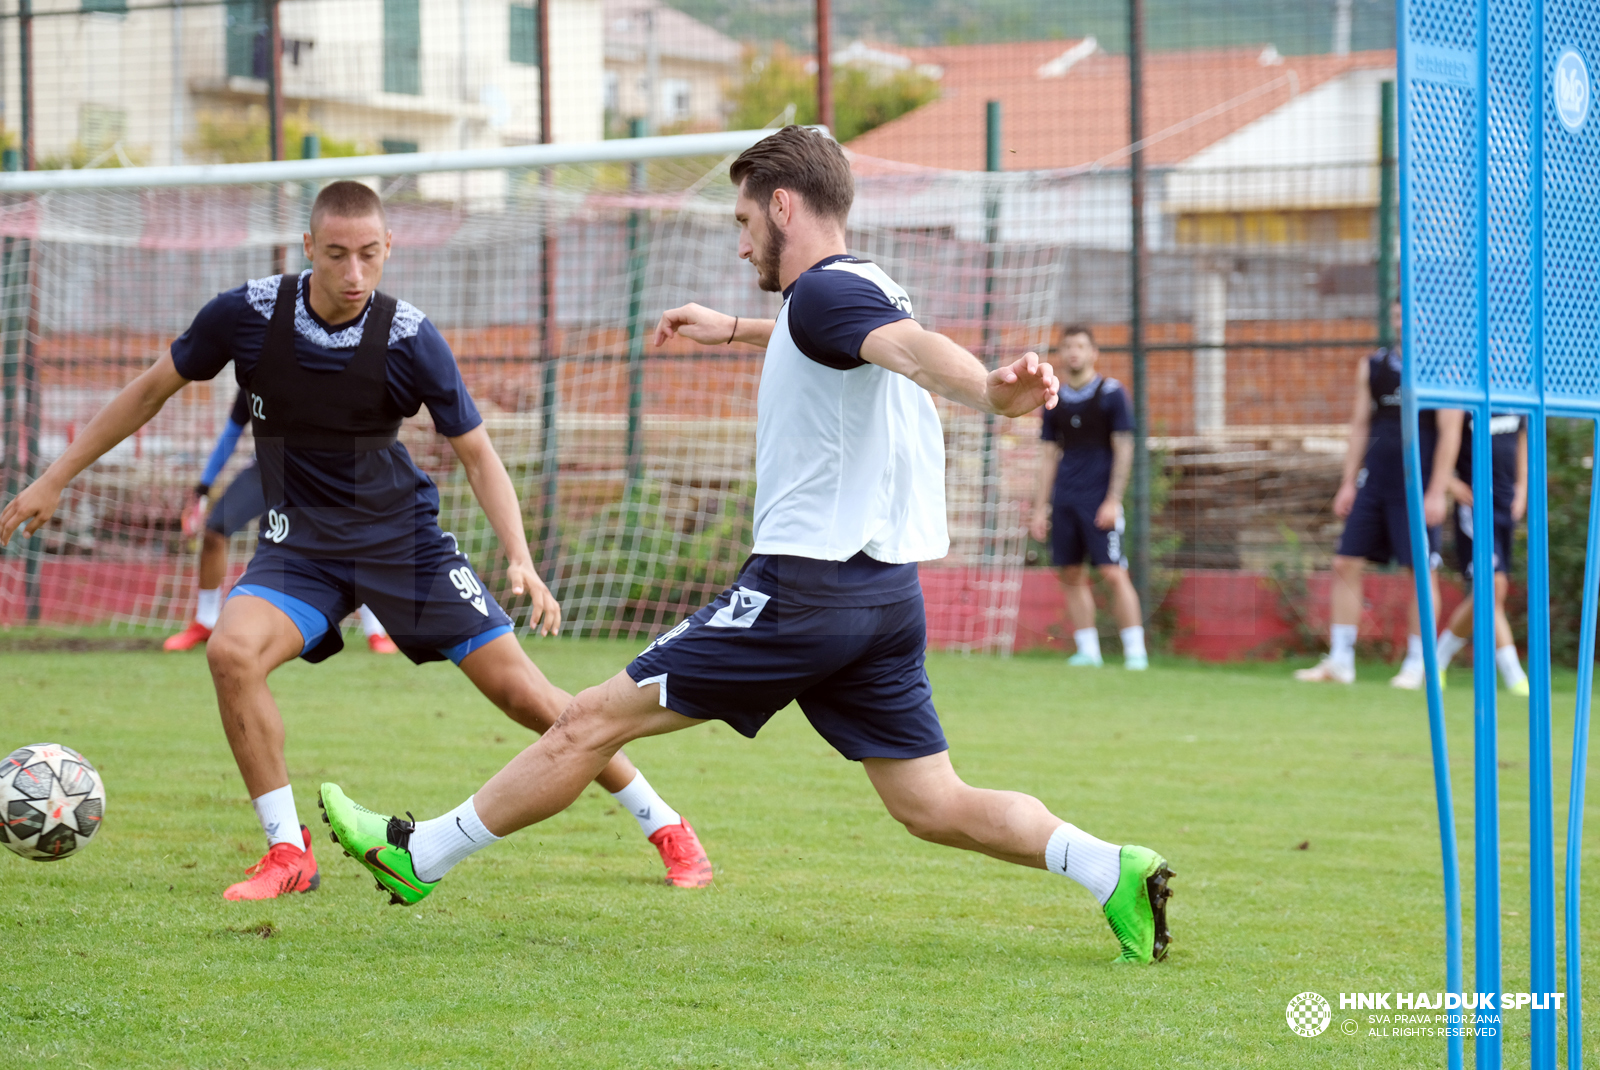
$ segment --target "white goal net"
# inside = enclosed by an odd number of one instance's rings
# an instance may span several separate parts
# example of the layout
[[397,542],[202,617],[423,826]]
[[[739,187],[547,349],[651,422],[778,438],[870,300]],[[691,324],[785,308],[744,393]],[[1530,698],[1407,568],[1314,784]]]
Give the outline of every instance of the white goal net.
[[[314,191],[331,177],[367,177],[387,200],[396,247],[382,287],[427,312],[449,342],[517,488],[537,565],[563,603],[570,635],[650,637],[724,589],[750,550],[755,404],[762,354],[749,346],[647,345],[661,310],[691,300],[750,317],[775,315],[779,298],[756,288],[754,270],[738,260],[726,165],[758,132],[566,146],[190,168],[0,176],[0,361],[3,367],[0,455],[7,498],[39,473],[119,388],[160,355],[209,297],[246,280],[301,266],[300,236]],[[1106,185],[1094,176],[991,175],[898,168],[856,158],[858,191],[849,234],[851,250],[877,262],[911,293],[917,318],[993,361],[1048,346],[1062,284],[1064,231],[1087,227]],[[18,538],[0,557],[0,623],[180,625],[193,609],[196,545],[181,532],[180,513],[230,410],[236,388],[230,373],[185,387],[149,425],[73,482],[54,521],[32,539]],[[1014,634],[1038,419],[996,420],[943,403],[952,553],[921,568],[934,646],[1008,653]],[[499,593],[504,560],[458,464],[423,412],[403,429],[403,442],[441,488],[441,520]],[[232,540],[233,576],[254,549],[254,525]],[[251,459],[248,431],[216,488]]]

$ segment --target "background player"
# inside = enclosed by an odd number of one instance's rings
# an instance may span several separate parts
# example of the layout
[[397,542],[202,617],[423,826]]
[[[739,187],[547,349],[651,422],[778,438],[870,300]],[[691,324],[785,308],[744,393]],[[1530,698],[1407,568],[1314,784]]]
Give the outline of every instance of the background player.
[[[237,395],[229,417],[210,456],[183,517],[183,529],[186,537],[200,532],[202,541],[198,573],[198,588],[194,618],[184,630],[168,638],[163,645],[166,651],[187,651],[208,640],[220,616],[222,600],[221,586],[228,568],[228,538],[267,511],[259,471],[254,461],[237,474],[207,514],[205,504],[213,484],[232,454],[250,418],[248,391],[241,390]],[[399,652],[374,613],[363,604],[356,612],[372,653],[390,654]]]
[[[1413,566],[1405,491],[1400,399],[1401,350],[1382,348],[1358,363],[1355,394],[1341,484],[1334,500],[1334,513],[1347,520],[1335,554],[1331,595],[1331,651],[1315,666],[1293,674],[1301,681],[1355,682],[1354,652],[1362,609],[1362,577],[1366,563],[1397,563],[1409,572]],[[1460,441],[1462,414],[1456,410],[1423,410],[1419,415],[1421,466],[1427,481],[1423,504],[1430,545],[1429,575],[1437,562],[1439,531],[1447,510],[1447,494]],[[1424,671],[1420,620],[1414,593],[1409,604],[1407,653],[1399,671],[1390,681],[1393,686],[1414,690],[1423,686]],[[1401,305],[1397,300],[1390,311],[1398,334]]]
[[1127,670],[1145,670],[1148,664],[1139,598],[1128,574],[1122,543],[1124,524],[1122,501],[1133,459],[1132,415],[1127,395],[1118,381],[1095,374],[1098,350],[1089,327],[1073,323],[1064,329],[1060,354],[1066,370],[1055,408],[1044,410],[1041,428],[1042,448],[1030,534],[1041,543],[1050,534],[1053,564],[1058,568],[1077,647],[1068,664],[1099,667],[1102,663],[1092,591],[1085,561],[1094,566],[1111,590],[1113,616],[1119,626]]
[[[1490,418],[1492,448],[1494,604],[1496,660],[1502,684],[1515,695],[1528,696],[1529,687],[1504,609],[1515,527],[1525,514],[1528,478],[1526,417],[1498,413]],[[1473,632],[1472,554],[1473,544],[1471,419],[1468,415],[1450,492],[1457,503],[1452,515],[1453,538],[1458,569],[1468,581],[1467,598],[1453,611],[1446,628],[1438,634],[1437,651],[1441,675],[1459,650],[1467,645]]]
[[[298,656],[314,663],[338,653],[344,642],[335,624],[363,601],[373,607],[412,662],[450,659],[510,718],[538,732],[550,727],[571,696],[548,682],[522,649],[506,616],[437,521],[439,491],[396,438],[401,421],[427,404],[437,430],[449,440],[506,556],[510,588],[533,599],[530,622],[545,635],[559,630],[560,609],[531,564],[516,494],[442,336],[417,308],[376,292],[392,244],[381,200],[365,185],[346,181],[325,186],[314,201],[304,247],[310,271],[248,282],[211,300],[166,354],[100,411],[43,475],[0,510],[0,546],[24,524],[32,534],[56,512],[64,486],[93,461],[154,417],[166,400],[192,379],[211,379],[230,363],[250,394],[253,432],[266,501],[257,552],[231,593],[206,649],[224,729],[270,847],[245,880],[224,891],[228,899],[262,899],[315,888],[319,879],[308,832],[298,821],[285,755],[283,722],[266,682],[271,671]],[[692,830],[621,754],[596,773],[600,783],[633,814],[668,866],[668,883],[694,887],[711,882],[712,870]]]
[[342,846],[402,902],[421,900],[456,862],[496,839],[563,810],[626,741],[719,719],[752,738],[768,719],[796,698],[812,725],[847,759],[860,761],[890,813],[922,839],[1069,876],[1094,893],[1122,947],[1121,960],[1147,962],[1165,955],[1166,863],[1154,850],[1104,842],[1057,818],[1030,795],[969,787],[953,770],[924,667],[926,624],[916,562],[947,554],[943,433],[929,390],[981,411],[1017,417],[1056,400],[1055,374],[1032,353],[993,372],[956,343],[916,324],[907,293],[875,265],[848,256],[844,231],[854,183],[841,147],[820,133],[790,125],[745,151],[731,166],[741,258],[752,261],[762,289],[786,294],[776,321],[744,319],[692,304],[665,312],[654,335],[657,346],[678,334],[706,346],[741,341],[766,347],[758,399],[753,553],[731,590],[658,638],[623,672],[576,698],[553,729],[452,812],[417,825],[358,807],[333,784],[322,785],[327,818]]

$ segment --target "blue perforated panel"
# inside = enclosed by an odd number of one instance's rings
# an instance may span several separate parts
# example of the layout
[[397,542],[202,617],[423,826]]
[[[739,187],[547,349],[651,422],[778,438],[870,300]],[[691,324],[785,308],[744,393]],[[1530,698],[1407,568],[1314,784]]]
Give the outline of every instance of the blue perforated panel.
[[1530,396],[1534,388],[1532,357],[1532,222],[1530,201],[1532,88],[1529,74],[1534,53],[1531,9],[1527,3],[1490,4],[1488,23],[1489,50],[1488,183],[1488,331],[1491,389]]
[[[1600,28],[1593,0],[1565,0],[1545,4],[1544,72],[1547,88],[1543,103],[1544,163],[1544,383],[1546,398],[1555,403],[1569,399],[1593,399],[1600,394],[1600,354],[1597,350],[1597,318],[1600,312],[1600,233],[1595,210],[1600,201],[1600,117],[1595,116],[1592,98],[1596,61],[1600,56]],[[1558,114],[1558,58],[1569,49],[1577,50],[1587,69],[1588,100],[1583,103],[1588,118],[1577,131],[1570,130]],[[1573,93],[1570,66],[1560,74],[1568,76],[1567,93]],[[1566,100],[1569,117],[1575,102],[1570,95]]]

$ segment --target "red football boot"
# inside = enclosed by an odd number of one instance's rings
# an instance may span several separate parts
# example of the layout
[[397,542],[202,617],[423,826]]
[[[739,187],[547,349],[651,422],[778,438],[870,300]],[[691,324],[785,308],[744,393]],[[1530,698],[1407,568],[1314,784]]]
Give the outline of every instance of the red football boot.
[[212,629],[205,626],[196,621],[192,621],[188,627],[181,632],[169,637],[164,641],[163,649],[167,651],[187,651],[205,643],[212,634]]
[[392,654],[399,653],[399,649],[388,635],[380,633],[366,637],[370,652],[377,654]]
[[224,899],[237,901],[271,899],[289,893],[315,890],[320,885],[320,878],[312,849],[310,830],[302,824],[303,850],[287,843],[275,843],[261,860],[245,870],[250,879],[230,886],[224,892]]
[[676,887],[690,888],[707,886],[713,882],[713,869],[694,831],[687,821],[676,824],[664,826],[649,837],[649,841],[656,846],[667,869],[666,883]]

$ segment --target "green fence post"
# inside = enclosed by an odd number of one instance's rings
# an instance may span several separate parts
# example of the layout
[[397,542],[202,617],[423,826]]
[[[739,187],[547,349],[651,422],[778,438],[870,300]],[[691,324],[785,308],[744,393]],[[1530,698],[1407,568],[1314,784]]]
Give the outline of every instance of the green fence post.
[[[985,294],[982,317],[982,349],[985,366],[992,369],[997,365],[998,343],[993,327],[993,295],[999,260],[997,249],[998,235],[999,195],[997,187],[991,186],[987,193],[985,207],[985,243],[986,247]],[[982,447],[982,486],[984,523],[983,557],[988,561],[996,556],[999,493],[994,446],[995,415],[986,413],[983,417],[984,425]],[[992,173],[1001,171],[1001,136],[1002,122],[1001,101],[991,100],[986,103],[986,171]]]
[[1381,84],[1380,165],[1380,199],[1378,224],[1377,299],[1377,333],[1381,346],[1392,347],[1395,340],[1390,310],[1395,294],[1395,229],[1397,161],[1395,82],[1386,81]]
[[[627,227],[628,266],[630,285],[628,322],[629,336],[628,365],[628,406],[626,450],[628,493],[634,492],[642,476],[642,393],[644,342],[644,325],[641,317],[646,275],[648,221],[641,210],[634,208],[629,213]],[[631,187],[637,194],[645,189],[645,163],[637,162],[632,165]],[[641,118],[630,121],[630,136],[637,138],[645,135],[645,120]]]

